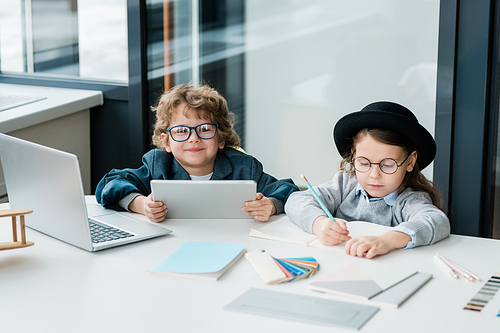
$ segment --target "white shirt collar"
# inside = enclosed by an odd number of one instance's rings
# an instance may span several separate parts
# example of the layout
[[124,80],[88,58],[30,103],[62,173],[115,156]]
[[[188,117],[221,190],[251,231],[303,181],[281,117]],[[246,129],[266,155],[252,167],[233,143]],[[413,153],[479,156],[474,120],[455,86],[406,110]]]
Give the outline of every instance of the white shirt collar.
[[387,205],[392,206],[393,206],[396,200],[398,195],[397,190],[396,190],[381,198],[369,198],[369,197],[366,191],[362,188],[360,184],[358,183],[356,188],[355,190],[355,194],[358,195],[362,193],[367,203],[380,200],[383,199]]
[[201,176],[197,176],[189,175],[191,179],[192,180],[197,181],[210,180],[213,174],[213,172],[207,175]]

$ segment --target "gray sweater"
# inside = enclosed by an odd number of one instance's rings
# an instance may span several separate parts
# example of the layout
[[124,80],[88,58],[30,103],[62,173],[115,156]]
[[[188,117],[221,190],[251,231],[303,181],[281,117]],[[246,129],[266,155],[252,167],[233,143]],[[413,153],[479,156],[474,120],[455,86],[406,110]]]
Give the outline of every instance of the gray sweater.
[[[333,180],[313,188],[334,216],[349,221],[367,221],[382,225],[394,227],[394,230],[403,232],[413,237],[407,248],[423,245],[430,245],[449,236],[450,232],[450,224],[446,214],[433,205],[428,194],[408,188],[398,195],[394,205],[390,206],[383,200],[367,202],[362,193],[355,194],[358,183],[356,177],[340,170],[332,179]],[[286,202],[285,211],[290,220],[307,232],[312,233],[313,223],[318,216],[327,216],[314,197],[310,190],[292,193]]]

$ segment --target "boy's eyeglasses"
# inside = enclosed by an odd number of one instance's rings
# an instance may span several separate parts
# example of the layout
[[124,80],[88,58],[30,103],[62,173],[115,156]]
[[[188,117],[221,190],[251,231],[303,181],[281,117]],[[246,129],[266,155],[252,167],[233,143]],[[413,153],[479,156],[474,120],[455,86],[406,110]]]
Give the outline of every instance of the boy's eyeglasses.
[[350,162],[353,166],[355,170],[362,173],[366,173],[370,170],[372,165],[378,165],[381,171],[386,174],[394,174],[398,169],[398,168],[402,166],[411,154],[409,154],[400,165],[397,161],[391,158],[386,158],[378,163],[374,163],[370,162],[367,158],[363,157],[359,157],[355,158],[353,162]]
[[194,129],[197,135],[200,139],[210,139],[214,137],[218,128],[218,124],[210,123],[204,123],[194,127],[179,125],[170,127],[166,130],[169,132],[172,139],[177,142],[182,142],[187,140],[190,137],[192,129],[193,131]]

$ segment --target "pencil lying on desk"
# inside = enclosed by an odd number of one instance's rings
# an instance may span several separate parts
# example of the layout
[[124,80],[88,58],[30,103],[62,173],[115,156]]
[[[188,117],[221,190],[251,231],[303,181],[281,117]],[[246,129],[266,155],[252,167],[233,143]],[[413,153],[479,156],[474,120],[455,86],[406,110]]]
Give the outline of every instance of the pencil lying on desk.
[[335,220],[333,216],[326,206],[317,194],[313,188],[304,175],[301,175],[301,177],[306,184],[309,190],[311,190],[311,191],[313,195],[320,205],[323,210],[331,220],[335,222]]
[[480,278],[476,275],[471,273],[460,266],[454,262],[453,262],[439,253],[436,253],[436,257],[437,256],[441,259],[457,273],[459,274],[465,278],[471,281],[471,282],[480,281]]
[[453,269],[446,264],[440,257],[435,254],[434,257],[435,262],[446,272],[451,276],[456,279],[460,278],[459,277],[453,270]]

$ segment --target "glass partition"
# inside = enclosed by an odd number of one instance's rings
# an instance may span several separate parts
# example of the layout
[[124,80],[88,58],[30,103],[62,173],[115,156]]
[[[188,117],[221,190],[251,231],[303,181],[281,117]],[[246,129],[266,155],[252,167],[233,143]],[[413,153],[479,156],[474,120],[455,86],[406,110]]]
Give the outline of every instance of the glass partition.
[[[365,0],[353,2],[336,0],[251,0],[182,0],[170,1],[148,0],[148,79],[151,105],[163,90],[175,84],[201,80],[217,88],[228,100],[230,108],[237,114],[238,132],[243,142],[243,148],[262,162],[266,171],[280,178],[291,177],[301,186],[300,174],[304,174],[313,185],[328,181],[339,168],[340,159],[332,140],[332,129],[336,121],[345,114],[360,109],[368,103],[379,100],[389,100],[401,103],[411,109],[430,132],[434,134],[439,8],[439,0]],[[432,179],[432,165],[423,172]]]
[[[434,134],[439,1],[396,1],[386,0],[349,2],[316,0],[312,1],[250,1],[246,3],[246,51],[245,55],[246,89],[246,151],[258,156],[269,171],[281,177],[288,176],[293,178],[297,184],[303,185],[299,175],[304,174],[313,185],[328,181],[339,168],[340,157],[332,140],[332,129],[337,120],[346,114],[360,109],[371,102],[383,100],[395,101],[406,106],[414,112],[420,121],[430,132]],[[427,177],[432,178],[432,165],[425,170]]]
[[[240,0],[227,1],[223,0],[179,0],[173,1],[147,0],[147,27],[148,93],[150,105],[154,105],[162,92],[176,85],[202,82],[210,85],[219,90],[227,100],[231,110],[237,116],[236,130],[239,135],[243,146],[245,141],[244,80],[244,47],[245,43],[244,26],[244,2]],[[151,112],[149,119],[151,125],[154,121],[154,116]]]

